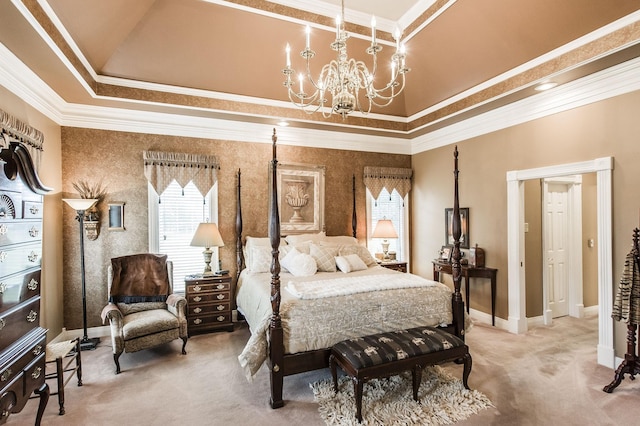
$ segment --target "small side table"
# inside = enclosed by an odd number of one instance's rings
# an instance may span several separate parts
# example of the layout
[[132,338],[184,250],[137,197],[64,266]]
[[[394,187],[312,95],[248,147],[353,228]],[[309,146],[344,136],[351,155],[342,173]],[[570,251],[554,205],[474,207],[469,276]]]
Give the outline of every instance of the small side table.
[[[47,364],[55,362],[56,367],[56,371],[45,375],[45,380],[57,378],[57,391],[50,395],[58,395],[59,409],[59,415],[65,415],[64,400],[64,388],[75,373],[77,377],[78,386],[82,386],[81,350],[80,345],[80,337],[72,340],[55,343],[51,343],[46,346],[46,357],[45,359]],[[67,372],[71,372],[65,379],[64,374]],[[75,366],[71,365],[75,360]],[[64,363],[65,358],[69,361]]]
[[218,276],[212,276],[192,275],[185,277],[185,283],[187,306],[188,336],[191,337],[196,334],[206,333],[223,329],[230,332],[234,330],[231,311],[231,278],[229,274]]
[[407,262],[395,261],[382,261],[379,265],[384,267],[390,269],[405,273],[407,272]]
[[[483,278],[490,279],[491,287],[491,298],[492,320],[492,325],[495,326],[496,285],[497,269],[485,267],[476,267],[469,265],[461,265],[461,271],[462,275],[465,279],[465,290],[466,306],[467,314],[469,311],[469,282],[470,278]],[[441,273],[452,275],[452,266],[450,262],[446,262],[435,258],[432,262],[433,266],[433,276],[435,281],[439,281],[439,277]]]

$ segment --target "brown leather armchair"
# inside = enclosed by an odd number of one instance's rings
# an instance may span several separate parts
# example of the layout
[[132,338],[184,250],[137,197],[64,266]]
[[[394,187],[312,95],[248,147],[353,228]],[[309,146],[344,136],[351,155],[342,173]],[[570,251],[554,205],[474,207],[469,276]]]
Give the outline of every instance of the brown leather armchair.
[[119,358],[123,351],[130,353],[167,343],[179,338],[183,339],[182,354],[186,355],[185,349],[187,341],[186,299],[182,296],[173,294],[173,263],[167,260],[167,256],[146,253],[110,259],[111,263],[108,268],[108,286],[109,302],[102,312],[103,321],[109,320],[116,373],[120,374]]

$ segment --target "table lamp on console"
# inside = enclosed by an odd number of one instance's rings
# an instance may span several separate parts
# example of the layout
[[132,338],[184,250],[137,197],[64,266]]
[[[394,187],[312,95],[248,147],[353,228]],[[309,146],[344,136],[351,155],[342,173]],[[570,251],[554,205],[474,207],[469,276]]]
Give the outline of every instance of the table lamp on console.
[[210,265],[213,253],[210,247],[223,247],[224,243],[218,229],[217,225],[214,223],[200,223],[198,226],[190,244],[191,246],[204,247],[205,249],[203,253],[205,265],[203,276],[209,276],[220,275],[220,271],[213,272]]
[[382,245],[384,256],[384,261],[390,261],[389,252],[389,243],[388,239],[393,238],[398,238],[398,235],[395,229],[391,220],[387,219],[380,219],[377,223],[372,235],[372,238],[379,238],[383,239]]

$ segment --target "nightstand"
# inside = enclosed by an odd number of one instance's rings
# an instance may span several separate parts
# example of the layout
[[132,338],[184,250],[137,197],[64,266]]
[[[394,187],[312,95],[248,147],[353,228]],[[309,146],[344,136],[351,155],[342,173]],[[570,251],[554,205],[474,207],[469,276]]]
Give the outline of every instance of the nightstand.
[[384,267],[390,269],[405,273],[407,272],[407,262],[395,261],[384,261],[380,263],[379,264],[379,265]]
[[220,330],[233,331],[233,327],[231,309],[231,278],[228,274],[220,276],[211,276],[193,275],[185,277],[185,282],[187,305],[187,311],[188,333],[190,337],[195,334],[206,333]]

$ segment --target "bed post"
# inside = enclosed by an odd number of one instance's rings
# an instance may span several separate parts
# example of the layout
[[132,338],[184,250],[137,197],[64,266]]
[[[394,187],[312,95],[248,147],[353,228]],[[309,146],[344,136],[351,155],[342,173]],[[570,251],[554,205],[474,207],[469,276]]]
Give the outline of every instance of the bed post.
[[277,161],[276,149],[277,135],[274,127],[272,139],[271,184],[269,234],[272,251],[272,258],[270,270],[271,274],[271,296],[272,314],[269,326],[269,362],[271,395],[270,404],[272,408],[278,408],[284,405],[282,398],[284,371],[283,367],[284,353],[283,331],[279,309],[281,300],[280,285],[280,266],[279,259],[280,227],[278,205],[277,182]]
[[458,176],[459,172],[458,167],[458,151],[456,146],[454,150],[454,202],[452,218],[452,234],[454,241],[454,245],[452,255],[452,273],[454,288],[454,292],[452,296],[452,307],[453,321],[455,329],[455,335],[464,340],[464,335],[465,331],[464,326],[464,304],[461,294],[461,265],[460,261],[461,257],[460,245],[461,229],[461,225],[459,205]]
[[356,238],[357,230],[357,224],[356,203],[356,186],[355,175],[356,174],[352,175],[352,189],[353,201],[352,222],[352,235],[355,239]]
[[238,169],[237,174],[237,185],[236,204],[237,208],[236,215],[236,221],[235,225],[236,231],[236,256],[237,260],[236,279],[237,284],[239,276],[243,269],[244,263],[244,256],[242,248],[242,238],[243,224],[242,219],[241,196],[241,171],[242,170]]

